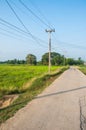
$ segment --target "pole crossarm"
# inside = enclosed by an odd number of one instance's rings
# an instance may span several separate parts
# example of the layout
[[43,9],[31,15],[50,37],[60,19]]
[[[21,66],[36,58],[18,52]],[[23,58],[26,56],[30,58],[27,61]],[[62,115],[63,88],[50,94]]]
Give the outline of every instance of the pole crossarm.
[[50,30],[46,29],[45,31],[51,33],[51,32],[55,32],[55,29],[48,29]]

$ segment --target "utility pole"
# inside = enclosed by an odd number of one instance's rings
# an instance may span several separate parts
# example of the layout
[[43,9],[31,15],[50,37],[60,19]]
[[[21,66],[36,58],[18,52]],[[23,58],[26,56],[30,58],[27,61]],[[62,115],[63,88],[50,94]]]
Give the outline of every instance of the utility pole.
[[47,30],[48,29],[44,30],[48,33],[49,33],[49,72],[50,74],[51,62],[51,33],[56,31],[54,30],[56,29],[51,29]]

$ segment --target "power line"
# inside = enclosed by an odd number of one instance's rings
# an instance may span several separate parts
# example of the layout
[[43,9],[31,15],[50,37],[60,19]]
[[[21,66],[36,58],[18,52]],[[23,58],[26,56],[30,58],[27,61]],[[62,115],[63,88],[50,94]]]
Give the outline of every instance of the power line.
[[19,17],[15,11],[12,7],[10,3],[9,4],[8,0],[5,0],[8,5],[18,20],[27,32],[29,32],[29,36],[30,34],[32,38],[33,37],[29,30],[27,28]]
[[[15,6],[25,14],[26,13],[22,11],[21,8],[20,8],[12,1],[11,1]],[[47,42],[39,38],[36,38],[39,40],[43,42],[43,43],[47,43]],[[36,21],[35,20],[35,22],[36,22]],[[44,28],[43,27],[43,29],[44,29]]]
[[[13,29],[18,32],[26,36],[28,36],[28,33],[25,31],[14,25],[10,23],[5,20],[4,21],[1,17],[0,20],[1,21],[0,24],[1,24],[11,29]],[[70,46],[78,48],[86,49],[85,47],[72,44],[65,42],[60,41],[56,39],[55,39],[57,43],[58,43]],[[48,43],[47,42],[41,39],[37,39],[40,41],[44,43]],[[52,46],[54,47],[52,49],[56,50],[57,49],[55,48],[59,46]],[[44,46],[43,45],[43,47],[44,47]]]
[[[47,22],[49,26],[49,27],[52,26],[53,29],[53,25],[51,25],[50,26],[49,22],[44,15],[37,5],[35,4],[30,0],[29,0],[30,2],[40,14]],[[56,51],[56,47],[52,47],[52,49]]]
[[50,28],[52,28],[46,23],[38,16],[25,4],[23,4],[25,3],[21,1],[23,0],[19,0],[19,1],[30,13],[38,19],[46,26]]
[[52,28],[50,27],[54,28],[53,25],[50,24],[50,23],[45,16],[38,6],[39,5],[37,5],[30,0],[29,0],[30,2],[33,6],[34,8],[35,6],[35,8],[39,13],[45,20],[48,24],[49,27]]
[[[40,16],[44,16],[42,17],[47,21],[48,24],[47,25],[50,27],[50,25],[48,25],[49,24],[48,20],[47,20],[41,11],[38,7],[39,6],[37,6],[30,0],[30,2],[35,8],[36,6],[36,10],[38,10],[38,12],[42,15]],[[75,45],[68,43],[64,43],[71,46],[75,46],[79,48],[80,47],[82,46]],[[56,39],[56,35],[53,34],[54,38],[58,44],[58,40]],[[22,2],[23,6],[27,6],[20,0],[18,0]],[[30,9],[27,7],[26,7],[26,8]],[[31,8],[30,11],[32,11]],[[52,28],[53,26],[51,24]],[[34,11],[33,13],[35,14]],[[84,49],[83,46],[82,48]],[[36,14],[36,16],[37,16],[37,15]],[[40,19],[41,19],[41,18],[40,17]],[[61,43],[62,43],[62,42],[61,41]]]
[[86,47],[78,45],[65,42],[59,41],[57,41],[61,44],[64,44],[65,46],[65,44],[69,46],[71,46],[75,48],[75,47],[78,48],[86,49]]
[[8,33],[9,34],[10,34],[17,37],[18,38],[23,38],[21,37],[27,38],[29,37],[21,34],[22,35],[20,35],[11,31],[5,30],[7,29],[0,28],[0,30],[1,30]]
[[[46,25],[45,23],[44,22],[43,23],[41,18],[39,19],[39,18],[33,11],[22,2],[22,0],[19,0],[22,5],[32,14],[37,18],[38,18],[40,21],[41,19],[41,21],[42,23]],[[38,11],[44,18],[47,22],[48,23],[47,25],[50,29],[51,28],[48,21],[46,19],[42,12],[40,10],[36,5],[34,5],[32,1],[30,0],[31,4],[35,7],[36,6],[36,8]],[[53,27],[52,24],[51,26]]]
[[[7,21],[2,19],[1,17],[0,20],[1,21],[0,24],[4,25],[5,26],[18,32],[21,34],[25,35],[26,36],[30,35],[28,34],[29,33],[20,28],[12,24]],[[46,43],[48,42],[45,42],[45,41],[41,39],[36,37],[35,35],[34,37],[40,41],[38,42]],[[41,46],[45,47],[47,45],[44,45],[40,43]]]
[[[29,31],[29,35],[37,42],[41,45],[43,44],[40,44],[38,40],[41,40],[39,39],[38,39],[32,35],[32,34],[27,28],[19,17],[15,11],[12,7],[11,4],[9,4],[8,0],[5,0],[8,5],[12,11],[15,15],[16,17],[25,29],[28,33]],[[38,17],[35,13],[30,10],[29,9],[21,0],[19,0],[21,4],[31,12],[33,13],[31,14],[34,14],[38,19]],[[41,19],[40,20],[43,22]],[[48,26],[47,23],[46,25]]]
[[[26,26],[23,24],[24,26],[23,27],[25,26],[26,29],[26,31],[25,31],[19,28],[20,28],[15,26],[15,25],[9,24],[12,25],[12,27],[14,27],[22,33],[23,32],[24,34],[29,34],[39,44],[43,46],[47,46],[40,43],[39,43],[39,41],[43,42],[43,43],[47,43],[43,40],[42,39],[35,37],[32,33],[30,34],[29,30],[26,28]],[[22,22],[21,25],[23,23],[22,20],[18,16],[12,7],[11,5],[11,9],[15,15],[16,14],[18,20]],[[77,46],[77,45],[70,44],[71,46],[81,47],[81,46]],[[69,45],[69,43],[65,43]],[[9,3],[7,0],[6,1]],[[21,1],[21,0],[18,1]],[[6,21],[5,21],[7,23]],[[15,12],[15,13],[14,12]],[[19,19],[18,18],[19,18]],[[19,19],[20,19],[20,20]],[[27,31],[28,31],[28,32]],[[57,41],[57,40],[56,40]]]
[[12,7],[11,4],[9,4],[8,0],[5,0],[8,5],[12,11],[15,15],[16,17],[24,28],[35,41],[41,45],[42,45],[38,40],[37,38],[33,36],[33,35],[27,28],[19,17],[15,11]]
[[21,41],[23,40],[19,37],[14,36],[14,35],[1,32],[0,31],[0,35],[6,36],[14,39],[21,40]]
[[[30,34],[20,28],[10,23],[8,21],[4,20],[4,19],[0,18],[0,21],[1,21],[0,24],[1,24],[15,30],[14,30],[25,34]],[[1,22],[3,22],[1,23]]]
[[[41,16],[45,17],[44,18],[47,22],[48,24],[49,22],[44,15],[36,4],[35,4],[30,0],[29,0],[31,4],[35,7],[36,7],[36,11],[37,9],[38,11],[41,15]],[[79,48],[79,47],[83,47],[82,46],[75,45],[68,43],[65,42],[65,44],[72,46],[75,46]],[[54,34],[51,35],[53,35],[55,40],[56,40],[57,43],[62,43],[62,42],[57,40],[55,33],[56,34],[55,32]],[[53,27],[52,24],[51,26]],[[55,51],[55,48],[54,49]],[[83,49],[84,49],[85,48],[83,48]]]
[[[18,6],[17,7],[17,3],[16,5],[14,1],[11,1],[12,4],[20,11],[25,15],[27,16],[29,14],[25,14],[27,13],[23,10]],[[31,17],[32,20],[36,23],[38,23],[35,19]],[[44,29],[42,25],[40,25],[43,29]]]

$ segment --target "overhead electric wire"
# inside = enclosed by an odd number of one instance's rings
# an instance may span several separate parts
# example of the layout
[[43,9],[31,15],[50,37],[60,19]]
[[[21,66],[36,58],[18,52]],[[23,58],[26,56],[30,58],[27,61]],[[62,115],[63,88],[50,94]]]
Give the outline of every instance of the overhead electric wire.
[[[18,6],[12,1],[11,1],[20,11],[21,9],[21,13],[22,11],[25,15],[25,11],[24,13],[23,11],[20,7],[19,9]],[[42,39],[36,37],[37,39],[45,43],[48,43]],[[36,22],[36,21],[35,20],[35,22]],[[43,28],[43,27],[42,26],[42,28]]]
[[[33,35],[27,28],[19,17],[16,13],[15,11],[9,3],[8,0],[6,0],[6,1],[13,12],[19,21],[27,32],[25,32],[25,31],[20,29],[20,30],[24,32],[24,33],[27,33],[28,31],[28,33],[37,43],[40,41],[45,42],[43,43],[48,43],[46,42],[45,41],[38,38]],[[21,0],[19,0],[25,8],[33,14],[36,18],[40,18],[41,21],[41,18],[36,15],[30,8],[29,10],[29,6],[28,8]],[[75,46],[75,45],[67,43],[66,44],[73,46]],[[54,37],[57,43],[57,39],[55,37],[54,35]],[[76,45],[76,47],[80,47],[82,46],[78,46]],[[50,27],[48,24],[45,24],[46,26],[48,25]],[[52,48],[57,48],[55,46]],[[17,26],[17,29],[19,29],[19,28]],[[40,45],[45,46],[43,44]],[[43,22],[42,23],[44,24]],[[14,24],[14,26],[15,26],[15,25]],[[38,40],[39,40],[39,41],[38,42]],[[39,44],[40,44],[41,43],[39,43]]]
[[[51,24],[50,26],[48,20],[45,20],[48,22],[45,22],[49,24],[45,24],[43,20],[37,15],[28,7],[26,6],[28,5],[23,4],[25,3],[21,1],[23,0],[19,0],[22,5],[31,13],[37,18],[44,24],[48,27],[51,28],[51,25],[53,27]],[[43,14],[42,12],[41,14],[41,10],[40,12],[39,8],[37,8],[41,15],[45,18],[43,19],[46,19]],[[29,1],[33,4],[31,1],[31,0]]]
[[[12,4],[20,11],[25,15],[27,16],[29,14],[26,14],[26,12],[18,6],[17,5],[14,1],[11,1]],[[32,16],[31,19],[35,22],[33,23],[38,23]],[[44,29],[42,25],[40,25],[43,29]]]
[[[59,41],[60,40],[56,41],[61,44],[59,45],[63,44],[69,46],[71,46],[75,48],[79,48],[86,49],[86,47],[78,45],[65,42]],[[57,45],[54,47],[59,47]]]
[[40,43],[38,39],[30,32],[22,21],[19,17],[15,11],[12,7],[10,3],[9,4],[8,0],[5,0],[8,5],[12,11],[15,15],[18,20],[24,28],[33,39],[34,41],[35,39],[36,43],[41,45],[44,46],[44,45]]
[[[0,27],[0,30],[4,31],[4,32],[6,32],[6,33],[0,32],[0,34],[5,35],[5,36],[13,37],[13,38],[17,38],[18,40],[21,40],[22,37],[29,38],[26,31],[26,32],[22,30],[16,26],[0,18],[0,19],[2,22],[0,22],[0,24],[12,30],[12,31],[9,31],[9,30]],[[15,30],[17,33],[14,33],[13,30]],[[14,37],[15,35],[16,37]],[[7,35],[10,34],[10,35]],[[9,33],[7,34],[7,33]],[[18,33],[20,33],[18,34]],[[20,35],[19,35],[20,34]]]
[[[24,33],[22,29],[22,31],[18,30],[16,29],[18,28],[12,28],[15,26],[12,24],[14,26],[10,26],[10,24],[8,24],[0,22],[0,24],[6,26],[6,27],[12,29],[10,30],[15,30],[17,33],[12,32],[2,28],[0,28],[0,30],[2,30],[10,34],[15,35],[18,37],[18,36],[22,37],[21,36],[28,38],[29,38],[27,32],[24,31]],[[42,42],[44,42],[42,39],[38,39]],[[22,35],[19,35],[20,33]],[[6,22],[5,20],[4,22]],[[20,29],[19,27],[18,29]],[[19,34],[17,34],[18,32]]]
[[[37,5],[32,2],[33,1],[29,0],[31,4],[35,7],[36,11],[37,9],[38,11],[39,12],[42,17],[43,15],[43,17],[49,25],[49,26],[53,27],[53,25],[50,25],[49,22],[44,15]],[[82,47],[84,50],[83,46],[75,45],[70,43],[66,43],[66,42],[64,43],[70,46],[78,47],[78,48]],[[56,41],[58,43],[62,43],[62,42],[57,40],[56,36],[56,32],[55,34],[52,34],[52,35]],[[56,48],[56,46],[52,47],[55,48]]]
[[[49,24],[49,22],[44,15],[37,5],[36,5],[30,0],[29,0],[31,4],[35,7],[36,11],[37,9],[40,14],[45,20],[49,28],[50,27],[51,29],[51,27],[54,28],[53,25]],[[55,48],[56,48],[54,45],[52,49]],[[56,34],[51,35],[53,36],[56,37],[54,35]],[[55,37],[56,40],[57,43],[57,39]],[[20,1],[22,0],[18,0]],[[40,17],[40,19],[41,19],[41,18]]]
[[[3,24],[3,25],[8,27],[12,29],[13,28],[15,30],[25,34],[29,34],[27,32],[20,28],[15,25],[14,25],[7,21],[1,18],[0,17],[0,22],[1,20],[0,24]],[[3,23],[1,23],[1,22],[2,22]]]
[[[55,27],[51,24],[50,23],[48,20],[39,8],[38,5],[34,4],[34,2],[33,2],[30,0],[29,0],[30,2],[40,14],[45,20],[46,22],[49,26],[51,29],[51,27],[53,28]],[[54,35],[54,34],[53,33],[53,35]]]
[[[1,24],[11,29],[13,29],[18,32],[21,33],[26,36],[30,36],[27,34],[29,33],[20,28],[12,24],[7,21],[2,19],[1,17],[0,20],[1,21],[0,24]],[[38,39],[38,40],[44,43],[47,43],[45,41],[39,38]],[[44,47],[46,45],[40,44]],[[36,38],[38,37],[33,36]]]
[[[22,39],[20,37],[17,37],[9,33],[0,32],[0,35],[7,36],[7,37],[10,37],[10,38],[17,39],[17,40],[21,40],[22,41]],[[24,39],[23,40],[24,40]]]
[[34,8],[35,6],[35,8],[39,13],[45,20],[48,26],[51,28],[51,27],[54,28],[53,25],[50,24],[50,23],[43,13],[38,6],[39,5],[37,5],[33,2],[30,0],[29,0],[30,2],[33,6]]
[[[14,14],[16,14],[17,17],[19,21],[21,21],[21,23],[23,23],[14,10],[13,10],[12,6],[9,4],[9,2],[8,2],[9,5],[11,6],[11,8]],[[45,41],[39,38],[34,37],[36,40],[42,41],[43,43],[48,43]],[[21,0],[18,1],[22,2],[21,4],[23,4],[24,7],[28,8]],[[25,25],[23,24],[27,32],[28,30]],[[46,26],[50,27],[48,24],[47,25],[45,24]],[[37,16],[37,15],[35,15],[35,13],[33,12],[34,15]],[[43,21],[40,19],[40,20]],[[30,10],[32,12],[32,11]],[[30,31],[29,32],[30,33]],[[6,0],[7,1],[7,0]],[[15,13],[14,12],[15,12]],[[37,17],[38,18],[38,17]]]
[[40,20],[38,21],[40,21],[46,26],[50,28],[51,28],[48,24],[44,22],[41,18],[32,11],[24,2],[21,1],[23,0],[19,0],[19,1],[30,13],[38,19]]
[[[0,24],[4,25],[5,26],[18,32],[21,34],[26,35],[24,36],[29,36],[27,32],[16,26],[12,24],[7,21],[2,19],[1,17],[0,20],[1,21]],[[39,38],[38,39],[39,41],[44,43],[48,43],[47,42]],[[45,45],[42,44],[43,48]],[[34,37],[38,38],[35,36],[34,36]]]
[[28,38],[28,36],[26,35],[21,34],[21,35],[18,34],[13,32],[0,27],[0,31],[1,30],[7,33],[17,37],[18,38],[23,38],[21,37]]
[[27,28],[19,17],[15,11],[12,7],[10,3],[9,4],[8,0],[5,0],[8,5],[12,11],[15,15],[18,20],[24,28],[29,34],[32,38],[33,37],[29,30]]

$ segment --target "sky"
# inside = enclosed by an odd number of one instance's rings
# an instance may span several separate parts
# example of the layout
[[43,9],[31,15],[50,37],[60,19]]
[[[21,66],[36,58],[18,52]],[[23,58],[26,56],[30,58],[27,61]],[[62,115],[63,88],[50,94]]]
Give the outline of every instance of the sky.
[[2,61],[14,59],[25,59],[28,53],[29,54],[33,54],[38,58],[36,59],[40,60],[43,54],[47,52],[48,52],[48,44],[49,34],[45,32],[45,29],[55,29],[55,32],[52,32],[51,35],[52,52],[57,52],[67,57],[71,57],[76,59],[80,57],[84,60],[86,60],[86,0],[14,0],[0,0],[0,61]]

